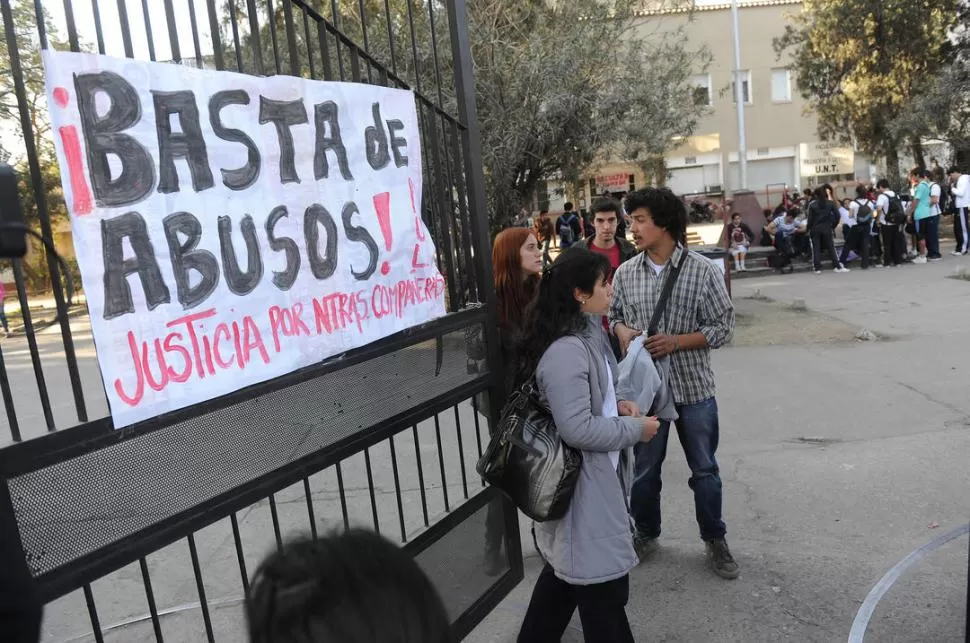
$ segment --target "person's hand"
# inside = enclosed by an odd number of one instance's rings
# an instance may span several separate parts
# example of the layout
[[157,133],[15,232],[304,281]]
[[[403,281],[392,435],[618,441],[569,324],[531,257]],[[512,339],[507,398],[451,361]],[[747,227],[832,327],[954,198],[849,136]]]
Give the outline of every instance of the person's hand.
[[619,341],[622,355],[626,355],[630,344],[634,338],[642,335],[642,331],[630,328],[622,324],[616,324],[614,331]]
[[646,417],[644,419],[640,442],[648,442],[655,437],[660,427],[660,421],[655,417]]
[[620,416],[640,417],[641,413],[639,407],[635,402],[623,400],[618,403],[618,411]]
[[678,343],[677,335],[658,334],[645,339],[644,344],[653,359],[658,359],[674,353],[679,348]]

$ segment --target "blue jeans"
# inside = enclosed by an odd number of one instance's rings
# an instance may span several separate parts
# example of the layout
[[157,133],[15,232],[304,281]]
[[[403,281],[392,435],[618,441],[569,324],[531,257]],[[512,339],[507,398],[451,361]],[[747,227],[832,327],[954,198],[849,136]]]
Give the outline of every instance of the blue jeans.
[[[694,493],[696,518],[702,539],[724,539],[726,527],[722,519],[722,485],[715,456],[719,438],[718,413],[716,399],[712,398],[693,404],[676,405],[679,418],[676,422],[676,429],[692,474],[688,484]],[[663,421],[657,434],[650,442],[638,444],[635,448],[634,480],[631,492],[631,513],[639,533],[654,538],[661,534],[661,512],[660,501],[662,485],[661,468],[666,455],[670,424]]]
[[941,257],[939,246],[939,231],[940,215],[935,215],[919,220],[915,221],[915,225],[918,238],[924,240],[926,244],[927,254],[928,258],[937,258]]

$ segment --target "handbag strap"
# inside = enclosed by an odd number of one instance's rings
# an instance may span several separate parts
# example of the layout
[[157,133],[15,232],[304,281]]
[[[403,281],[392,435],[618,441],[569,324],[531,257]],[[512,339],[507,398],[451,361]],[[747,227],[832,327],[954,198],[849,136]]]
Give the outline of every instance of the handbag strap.
[[661,317],[664,313],[670,296],[689,251],[686,247],[682,247],[682,253],[677,264],[671,265],[671,271],[666,280],[653,313],[649,322],[647,332],[648,336],[652,336],[658,334],[658,324]]

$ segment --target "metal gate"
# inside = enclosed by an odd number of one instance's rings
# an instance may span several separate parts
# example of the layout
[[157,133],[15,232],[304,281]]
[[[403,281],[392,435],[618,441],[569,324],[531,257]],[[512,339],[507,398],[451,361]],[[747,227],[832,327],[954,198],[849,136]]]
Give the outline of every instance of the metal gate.
[[[422,215],[437,244],[439,266],[447,281],[447,316],[272,381],[117,431],[109,418],[85,310],[69,310],[63,293],[64,279],[53,256],[46,258],[57,316],[44,331],[30,311],[23,264],[12,262],[24,328],[0,344],[0,384],[6,425],[0,435],[0,522],[16,525],[16,540],[0,546],[23,557],[46,605],[43,640],[245,640],[242,606],[256,562],[291,535],[366,525],[403,544],[436,583],[452,618],[454,639],[462,638],[523,578],[517,513],[497,492],[484,488],[474,469],[496,410],[479,408],[475,397],[499,385],[491,370],[470,367],[465,338],[479,331],[485,336],[490,365],[499,361],[474,88],[464,0],[244,0],[82,1],[0,0],[9,78],[15,90],[14,122],[3,125],[22,134],[25,178],[31,183],[40,231],[58,247],[65,244],[45,186],[45,132],[39,131],[31,83],[38,61],[36,48],[63,48],[262,75],[280,74],[386,85],[415,91],[421,128],[425,185]],[[484,562],[486,527],[504,541],[502,565],[491,569]]]

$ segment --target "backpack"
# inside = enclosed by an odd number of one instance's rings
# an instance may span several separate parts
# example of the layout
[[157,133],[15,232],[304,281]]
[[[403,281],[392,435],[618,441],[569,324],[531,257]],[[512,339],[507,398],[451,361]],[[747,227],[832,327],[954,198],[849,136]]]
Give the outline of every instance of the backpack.
[[559,235],[561,244],[569,245],[573,244],[576,240],[575,232],[571,224],[576,218],[575,213],[569,213],[569,214],[560,218],[558,224]]
[[734,244],[742,245],[747,241],[746,236],[744,232],[740,227],[733,228],[731,239]]
[[859,206],[856,215],[857,224],[865,224],[870,222],[872,218],[872,209],[867,201],[861,204],[857,198],[856,202]]
[[887,195],[888,201],[888,205],[886,215],[887,222],[892,225],[900,225],[905,223],[907,219],[902,203],[898,196],[894,194],[893,196]]

